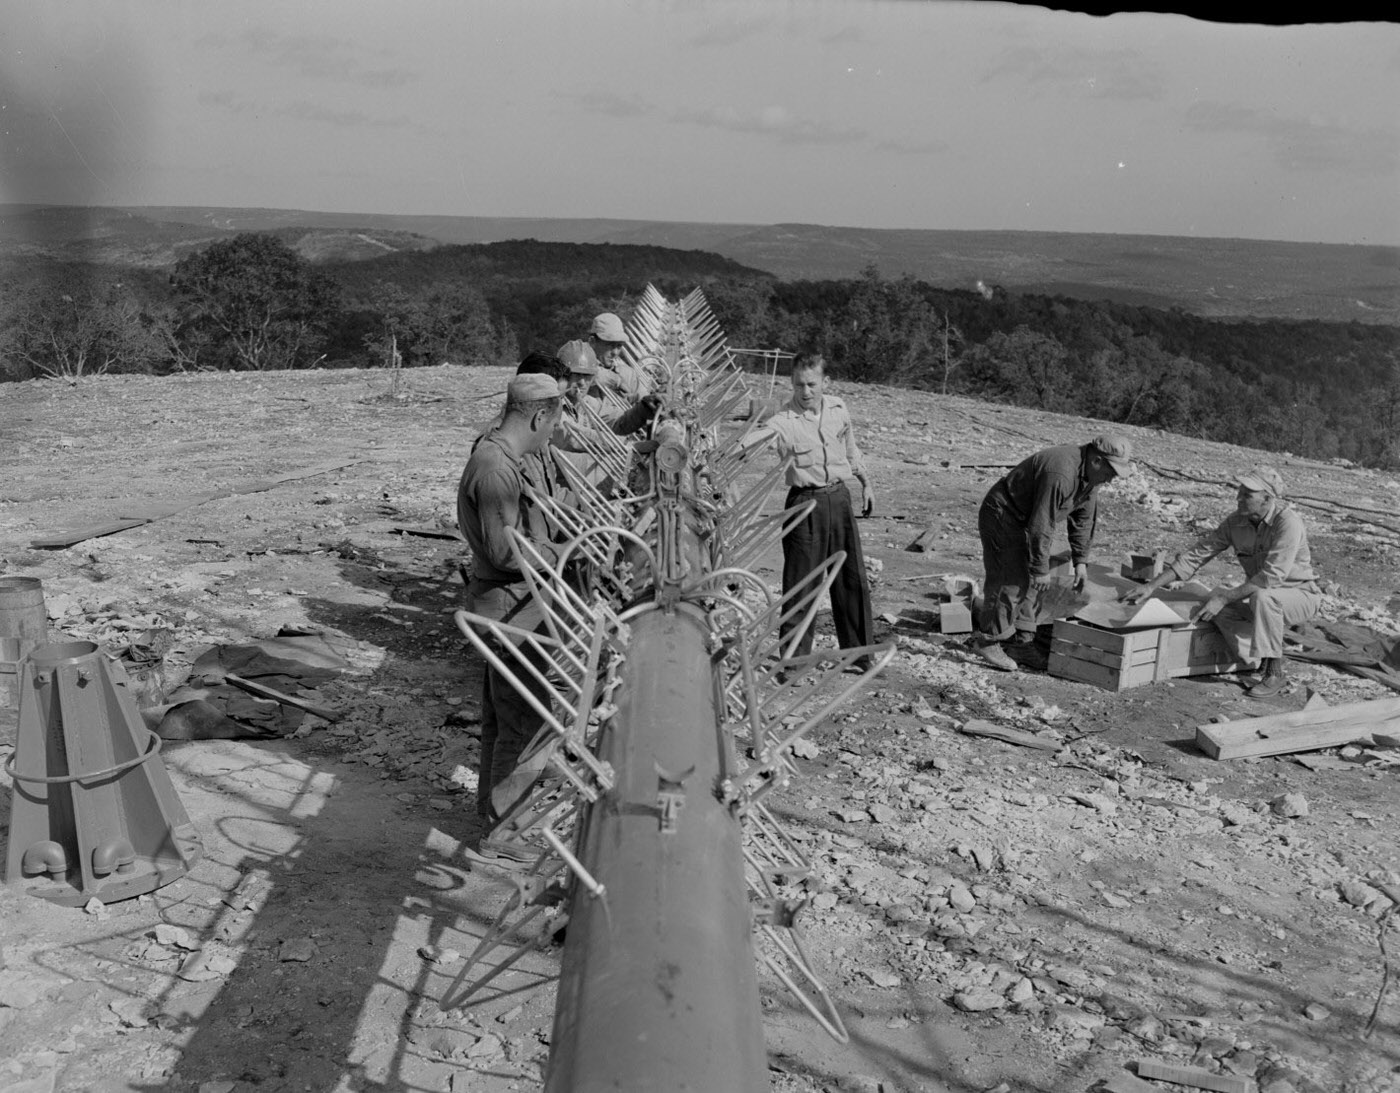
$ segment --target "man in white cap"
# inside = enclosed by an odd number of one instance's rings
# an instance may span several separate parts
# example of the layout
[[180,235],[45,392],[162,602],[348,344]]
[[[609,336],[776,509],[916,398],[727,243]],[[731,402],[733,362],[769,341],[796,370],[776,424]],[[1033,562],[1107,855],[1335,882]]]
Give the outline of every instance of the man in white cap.
[[[528,631],[542,627],[544,618],[516,564],[507,529],[515,528],[530,537],[547,558],[553,554],[549,542],[536,539],[524,495],[527,460],[547,449],[563,409],[559,381],[548,373],[534,372],[515,376],[508,385],[506,410],[500,423],[477,442],[461,476],[457,497],[458,525],[472,552],[473,573],[465,591],[468,608],[474,613]],[[505,782],[515,768],[522,751],[543,725],[543,720],[505,678],[489,664],[485,666],[481,704],[482,732],[476,809],[483,822],[492,827],[515,801],[494,799],[492,791]],[[534,855],[488,835],[481,840],[478,852],[483,856],[504,861],[533,859]],[[516,675],[531,682],[535,694],[547,705],[548,697],[523,668]],[[513,656],[505,655],[505,663],[514,663]]]
[[1169,582],[1190,579],[1205,563],[1228,550],[1234,553],[1244,569],[1246,581],[1236,586],[1215,591],[1194,617],[1201,621],[1213,620],[1228,638],[1237,631],[1249,636],[1248,658],[1261,660],[1260,673],[1248,690],[1252,697],[1271,697],[1281,692],[1286,684],[1283,638],[1285,628],[1314,618],[1320,609],[1322,598],[1312,566],[1306,528],[1300,515],[1284,498],[1284,485],[1276,468],[1259,464],[1238,477],[1236,511],[1227,516],[1217,527],[1179,555],[1159,577],[1119,597],[1132,604],[1148,598]]
[[651,390],[651,381],[644,371],[626,360],[623,354],[627,339],[622,321],[615,313],[601,313],[594,318],[586,343],[595,355],[599,366],[596,382],[603,389],[615,394],[626,402],[634,403]]
[[988,491],[979,510],[978,524],[985,569],[983,601],[971,647],[994,668],[1011,671],[1018,667],[1001,643],[1017,637],[1029,666],[1044,667],[1032,643],[1035,637],[1034,603],[1050,586],[1051,548],[1056,527],[1066,524],[1074,569],[1074,587],[1081,590],[1087,578],[1087,564],[1096,527],[1098,487],[1131,469],[1132,446],[1128,438],[1102,434],[1085,444],[1050,447],[1023,460]]

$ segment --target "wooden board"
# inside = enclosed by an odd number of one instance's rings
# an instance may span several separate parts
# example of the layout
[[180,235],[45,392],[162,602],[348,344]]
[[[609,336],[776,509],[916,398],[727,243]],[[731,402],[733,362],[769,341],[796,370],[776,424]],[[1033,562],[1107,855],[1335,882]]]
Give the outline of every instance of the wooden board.
[[31,547],[41,549],[61,549],[91,539],[118,533],[151,522],[143,518],[134,518],[112,521],[107,523],[80,528],[32,539],[30,543]]
[[1217,1093],[1255,1093],[1257,1086],[1253,1080],[1242,1076],[1219,1074],[1199,1068],[1163,1063],[1153,1060],[1139,1060],[1136,1065],[1138,1073],[1141,1077],[1167,1081]]
[[213,500],[230,496],[267,491],[283,483],[316,476],[360,463],[363,459],[324,463],[269,479],[249,481],[224,490],[164,503],[128,503],[121,507],[121,518],[107,523],[74,529],[32,539],[29,545],[39,549],[60,549],[91,539],[113,534],[152,522],[188,508]]
[[1077,680],[1116,691],[1183,676],[1216,674],[1238,670],[1246,666],[1235,660],[1219,632],[1210,624],[1187,623],[1179,626],[1129,630],[1113,630],[1074,620],[1063,620],[1055,623],[1048,667],[1051,675]]
[[1207,756],[1223,760],[1300,752],[1370,740],[1370,731],[1400,732],[1400,698],[1375,700],[1290,712],[1197,727],[1196,744]]
[[967,735],[987,737],[1008,743],[1049,751],[1060,751],[1064,745],[1062,743],[1046,739],[1024,731],[1008,728],[988,721],[973,719],[966,722],[958,728],[959,732]]

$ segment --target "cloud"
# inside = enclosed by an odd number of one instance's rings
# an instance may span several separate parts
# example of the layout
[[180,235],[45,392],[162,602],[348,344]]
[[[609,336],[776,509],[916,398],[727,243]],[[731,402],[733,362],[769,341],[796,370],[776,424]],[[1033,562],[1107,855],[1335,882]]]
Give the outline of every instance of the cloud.
[[820,40],[823,45],[843,45],[863,43],[867,40],[867,35],[859,26],[849,25],[845,27],[822,36]]
[[274,66],[288,69],[309,79],[380,89],[403,86],[418,79],[418,74],[408,69],[389,66],[376,67],[364,57],[362,48],[356,43],[326,35],[284,35],[258,27],[232,36],[221,33],[206,34],[196,41],[197,46],[216,50],[239,49]]
[[1341,125],[1307,119],[1282,117],[1265,110],[1214,101],[1201,101],[1192,104],[1186,111],[1183,119],[1187,128],[1201,133],[1258,137],[1262,139],[1278,164],[1287,169],[1306,171],[1339,171],[1364,174],[1389,174],[1400,170],[1400,132],[1376,129],[1361,131]]
[[574,101],[586,111],[611,117],[629,119],[645,116],[654,112],[655,108],[643,100],[636,93],[624,96],[608,90],[595,90],[582,93],[574,97]]
[[203,92],[197,97],[200,104],[236,114],[250,114],[264,118],[280,117],[350,128],[406,128],[415,125],[406,116],[376,117],[357,110],[336,110],[303,100],[296,100],[273,106],[240,96],[230,91]]
[[982,82],[991,82],[1002,77],[1019,79],[1033,86],[1052,86],[1094,98],[1117,100],[1139,100],[1160,98],[1166,85],[1161,71],[1134,50],[1075,47],[1056,49],[1039,45],[1021,45],[1006,50],[996,64],[983,75]]
[[878,151],[890,152],[901,155],[921,156],[941,154],[949,150],[950,146],[946,141],[935,139],[909,142],[892,138],[876,142],[874,146]]
[[785,145],[833,145],[857,143],[867,138],[867,132],[858,128],[832,126],[827,123],[792,116],[782,105],[768,105],[756,111],[740,111],[730,107],[678,110],[670,116],[674,122],[725,131],[771,137]]
[[728,47],[765,32],[773,24],[771,19],[762,17],[717,23],[709,26],[687,39],[687,45],[704,48]]

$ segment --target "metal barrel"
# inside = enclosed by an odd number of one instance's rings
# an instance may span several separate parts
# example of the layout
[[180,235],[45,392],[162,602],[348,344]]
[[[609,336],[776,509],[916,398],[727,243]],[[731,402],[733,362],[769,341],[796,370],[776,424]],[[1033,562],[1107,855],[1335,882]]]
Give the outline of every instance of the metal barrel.
[[47,641],[47,616],[41,581],[37,578],[17,576],[2,576],[0,580],[0,707],[15,708],[18,704],[17,693],[19,664],[31,650]]
[[742,1093],[769,1088],[739,826],[713,790],[734,774],[733,755],[720,723],[716,676],[707,649],[707,625],[703,612],[683,604],[673,612],[650,611],[632,620],[634,651],[623,668],[618,709],[599,742],[599,755],[620,774],[614,793],[589,811],[580,845],[581,862],[604,892],[576,898],[567,931],[546,1093],[634,1090],[650,1093],[700,1089]]

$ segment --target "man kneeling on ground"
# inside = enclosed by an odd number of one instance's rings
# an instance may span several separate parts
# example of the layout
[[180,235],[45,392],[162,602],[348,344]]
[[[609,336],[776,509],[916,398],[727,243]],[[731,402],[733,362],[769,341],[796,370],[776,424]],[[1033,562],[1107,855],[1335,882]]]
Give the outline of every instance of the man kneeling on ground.
[[1251,656],[1261,660],[1260,676],[1248,690],[1253,697],[1270,697],[1282,691],[1286,683],[1283,637],[1286,628],[1316,617],[1322,602],[1311,560],[1306,529],[1300,514],[1283,498],[1284,488],[1281,476],[1272,466],[1255,466],[1238,478],[1237,507],[1215,530],[1181,553],[1161,575],[1143,586],[1124,593],[1120,599],[1131,604],[1143,601],[1172,580],[1188,580],[1207,562],[1227,550],[1233,550],[1243,567],[1247,580],[1238,586],[1215,591],[1194,617],[1201,621],[1215,620],[1222,630],[1232,622],[1248,626],[1252,641]]

